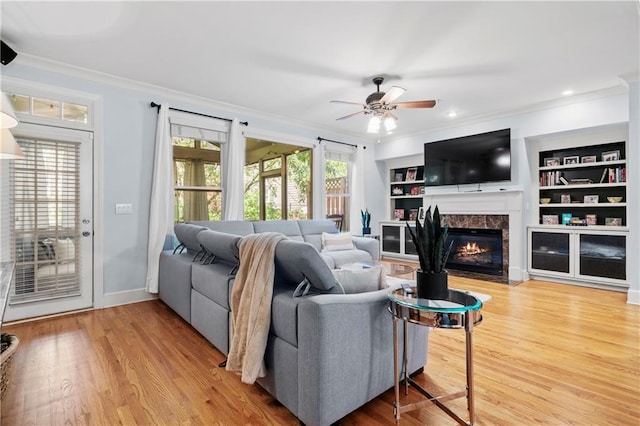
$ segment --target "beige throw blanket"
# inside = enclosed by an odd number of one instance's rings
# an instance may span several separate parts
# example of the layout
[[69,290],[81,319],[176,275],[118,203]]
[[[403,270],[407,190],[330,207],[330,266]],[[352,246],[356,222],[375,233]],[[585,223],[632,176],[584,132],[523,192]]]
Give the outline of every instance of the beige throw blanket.
[[271,310],[275,269],[274,256],[277,243],[287,237],[278,233],[259,233],[248,235],[242,239],[239,248],[240,266],[231,293],[232,329],[231,347],[227,358],[226,371],[241,372],[241,381],[252,385],[258,377],[265,377],[265,368],[263,360],[270,328]]

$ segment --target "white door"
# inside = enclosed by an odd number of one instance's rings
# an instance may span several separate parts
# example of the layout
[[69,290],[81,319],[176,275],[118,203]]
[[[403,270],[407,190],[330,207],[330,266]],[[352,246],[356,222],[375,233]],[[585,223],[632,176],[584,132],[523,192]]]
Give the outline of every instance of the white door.
[[12,161],[10,167],[9,210],[9,224],[11,258],[15,263],[15,272],[8,305],[5,315],[5,321],[15,320],[88,308],[93,307],[93,231],[92,132],[29,124],[20,124],[13,132],[25,155],[24,159]]

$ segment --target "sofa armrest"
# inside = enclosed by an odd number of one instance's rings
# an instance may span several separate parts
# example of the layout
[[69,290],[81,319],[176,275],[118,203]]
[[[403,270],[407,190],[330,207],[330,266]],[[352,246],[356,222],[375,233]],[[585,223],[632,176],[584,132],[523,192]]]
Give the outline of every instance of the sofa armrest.
[[378,261],[380,257],[380,242],[376,239],[372,238],[360,237],[353,237],[354,246],[358,249],[366,251],[371,255],[373,261]]
[[[304,424],[311,425],[333,423],[393,386],[393,321],[388,309],[388,289],[365,293],[341,295],[321,295],[309,297],[298,305],[298,417]],[[426,365],[428,327],[410,325],[410,345],[409,364],[411,373]],[[402,343],[402,327],[398,328]]]

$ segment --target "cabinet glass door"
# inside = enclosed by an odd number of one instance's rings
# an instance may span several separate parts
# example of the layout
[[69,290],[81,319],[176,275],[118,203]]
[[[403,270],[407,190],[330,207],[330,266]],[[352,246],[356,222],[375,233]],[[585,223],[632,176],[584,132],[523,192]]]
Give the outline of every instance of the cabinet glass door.
[[570,235],[566,233],[538,232],[531,232],[531,267],[535,269],[560,272],[565,273],[570,273],[570,243],[569,239]]
[[396,226],[382,226],[382,251],[396,253],[400,253],[400,227]]
[[[417,250],[415,245],[413,241],[412,240],[411,235],[407,226],[403,227],[405,234],[405,254],[417,255]],[[412,227],[412,230],[415,234],[415,227]]]
[[626,279],[626,236],[596,235],[582,234],[580,237],[580,251],[579,255],[580,271],[581,275],[620,279],[622,280]]

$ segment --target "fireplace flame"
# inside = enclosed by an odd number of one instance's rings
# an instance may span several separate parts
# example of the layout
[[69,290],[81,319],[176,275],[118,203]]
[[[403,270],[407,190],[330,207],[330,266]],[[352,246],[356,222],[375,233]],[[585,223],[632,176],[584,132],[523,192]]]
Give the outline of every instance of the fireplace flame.
[[457,249],[457,253],[462,257],[476,255],[488,252],[490,250],[479,246],[476,242],[467,242],[466,244],[462,245]]

